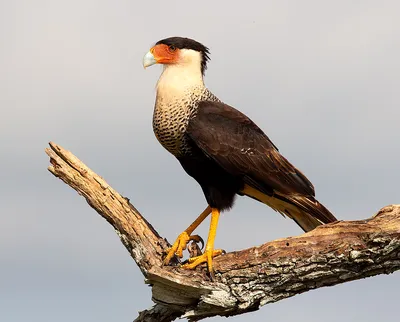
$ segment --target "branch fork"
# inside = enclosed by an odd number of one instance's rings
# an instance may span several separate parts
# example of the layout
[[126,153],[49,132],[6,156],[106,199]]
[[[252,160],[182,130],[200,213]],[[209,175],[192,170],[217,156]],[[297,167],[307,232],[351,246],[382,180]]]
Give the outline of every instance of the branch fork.
[[321,226],[303,235],[275,240],[262,245],[216,257],[214,263],[216,280],[212,283],[207,276],[205,266],[192,270],[183,270],[176,266],[162,266],[162,260],[170,245],[137,210],[128,200],[108,185],[106,181],[95,173],[70,152],[50,141],[50,148],[45,149],[51,164],[48,169],[53,175],[59,178],[85,198],[89,205],[111,224],[152,288],[152,300],[156,303],[152,308],[142,311],[134,321],[139,322],[143,321],[150,322],[157,321],[166,322],[185,317],[192,321],[198,321],[205,318],[219,315],[228,316],[241,314],[259,309],[263,305],[281,300],[320,287],[333,285],[380,274],[388,274],[400,269],[400,205],[391,205],[383,208],[370,219],[355,221],[341,221]]

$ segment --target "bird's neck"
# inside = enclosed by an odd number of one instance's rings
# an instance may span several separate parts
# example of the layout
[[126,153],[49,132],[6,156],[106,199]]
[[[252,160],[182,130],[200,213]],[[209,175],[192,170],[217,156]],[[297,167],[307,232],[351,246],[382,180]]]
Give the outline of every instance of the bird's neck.
[[167,104],[174,101],[184,99],[195,92],[204,91],[205,87],[200,67],[194,64],[189,65],[187,64],[175,64],[171,65],[164,65],[164,69],[157,84],[157,97],[163,100]]

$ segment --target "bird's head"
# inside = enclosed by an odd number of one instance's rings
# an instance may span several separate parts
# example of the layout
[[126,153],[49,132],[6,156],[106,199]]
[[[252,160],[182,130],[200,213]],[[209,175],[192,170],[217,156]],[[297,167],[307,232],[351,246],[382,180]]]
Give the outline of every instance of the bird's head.
[[193,68],[197,68],[198,67],[203,75],[207,67],[207,63],[209,59],[209,50],[207,47],[196,41],[188,38],[176,37],[171,37],[158,41],[143,58],[143,65],[145,68],[155,64],[164,64],[165,66],[172,65],[187,65]]

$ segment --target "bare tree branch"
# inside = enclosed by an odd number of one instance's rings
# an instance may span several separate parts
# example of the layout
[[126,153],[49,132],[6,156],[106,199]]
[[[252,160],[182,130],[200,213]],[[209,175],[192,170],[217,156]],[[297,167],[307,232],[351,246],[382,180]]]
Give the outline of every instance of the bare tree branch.
[[320,287],[334,285],[379,274],[388,274],[400,269],[400,205],[386,206],[370,219],[359,221],[342,221],[321,226],[303,235],[276,240],[262,245],[215,258],[216,282],[212,282],[207,278],[205,266],[192,271],[183,270],[178,267],[162,266],[162,259],[169,245],[130,203],[71,153],[51,142],[46,152],[50,158],[49,171],[83,196],[94,209],[113,226],[122,241],[146,278],[146,283],[152,286],[152,299],[157,305],[140,313],[135,322],[172,321],[179,317],[186,317],[192,322],[216,315],[229,316],[257,310],[263,305],[281,300]]

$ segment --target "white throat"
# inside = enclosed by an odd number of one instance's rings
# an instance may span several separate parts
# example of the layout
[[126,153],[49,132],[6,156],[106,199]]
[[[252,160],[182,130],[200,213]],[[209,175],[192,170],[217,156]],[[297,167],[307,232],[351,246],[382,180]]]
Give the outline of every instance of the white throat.
[[205,85],[204,86],[203,76],[201,72],[201,53],[192,50],[181,49],[179,62],[172,64],[165,64],[161,75],[157,84],[157,97],[161,98],[168,101],[174,99],[184,96],[195,89],[204,89]]

